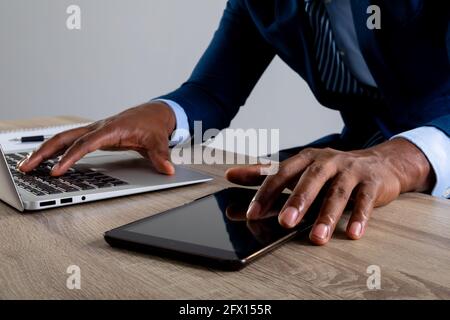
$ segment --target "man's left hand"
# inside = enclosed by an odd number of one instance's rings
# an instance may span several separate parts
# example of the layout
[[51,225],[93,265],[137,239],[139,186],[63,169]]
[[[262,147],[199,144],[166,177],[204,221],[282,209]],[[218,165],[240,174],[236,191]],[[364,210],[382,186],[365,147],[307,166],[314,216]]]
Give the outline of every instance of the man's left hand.
[[327,244],[350,199],[353,199],[353,210],[346,231],[349,238],[358,240],[363,235],[374,207],[386,204],[397,198],[400,193],[414,191],[421,192],[429,190],[434,182],[434,173],[424,154],[413,144],[403,138],[397,138],[368,149],[346,152],[330,149],[318,149],[306,148],[296,155],[280,163],[279,169],[276,174],[268,176],[261,175],[261,165],[254,165],[229,169],[226,174],[228,181],[243,185],[261,185],[247,212],[247,219],[259,219],[264,218],[274,201],[285,188],[291,189],[292,193],[279,214],[279,223],[286,228],[293,228],[300,222],[321,190],[327,188],[321,209],[310,233],[310,238],[313,243],[320,245]]

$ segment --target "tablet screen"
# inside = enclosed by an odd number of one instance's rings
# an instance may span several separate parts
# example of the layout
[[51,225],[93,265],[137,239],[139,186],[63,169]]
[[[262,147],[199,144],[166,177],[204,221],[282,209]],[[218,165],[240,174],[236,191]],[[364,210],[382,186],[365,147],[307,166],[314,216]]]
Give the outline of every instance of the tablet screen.
[[277,215],[288,197],[284,193],[276,202],[271,211],[271,217],[256,221],[246,221],[245,214],[248,206],[255,194],[254,190],[238,188],[229,188],[215,194],[202,198],[187,205],[159,214],[124,227],[126,231],[173,241],[213,248],[235,253],[238,258],[246,257],[293,232],[284,228],[279,225]]

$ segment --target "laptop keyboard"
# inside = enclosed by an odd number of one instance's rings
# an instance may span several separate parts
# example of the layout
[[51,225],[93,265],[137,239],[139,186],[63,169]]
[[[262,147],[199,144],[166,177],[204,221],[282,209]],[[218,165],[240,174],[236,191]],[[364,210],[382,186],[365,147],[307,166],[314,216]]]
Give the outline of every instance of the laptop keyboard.
[[51,195],[56,194],[71,192],[100,189],[117,186],[127,185],[129,183],[96,171],[88,169],[80,169],[70,168],[63,176],[57,177],[50,176],[51,169],[57,160],[53,159],[44,162],[32,172],[25,174],[21,172],[16,168],[18,162],[28,155],[28,153],[11,153],[5,155],[8,166],[17,186],[37,196]]

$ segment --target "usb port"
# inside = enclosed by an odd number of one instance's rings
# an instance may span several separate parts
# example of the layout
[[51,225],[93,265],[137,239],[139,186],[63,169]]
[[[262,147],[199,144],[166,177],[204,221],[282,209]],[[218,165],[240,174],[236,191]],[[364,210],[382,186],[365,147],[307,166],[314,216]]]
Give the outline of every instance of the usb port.
[[61,204],[65,204],[72,203],[73,201],[73,199],[71,198],[63,198],[65,199],[61,199],[60,202]]
[[44,207],[54,205],[56,205],[56,201],[54,200],[52,201],[48,201],[40,202],[40,207]]

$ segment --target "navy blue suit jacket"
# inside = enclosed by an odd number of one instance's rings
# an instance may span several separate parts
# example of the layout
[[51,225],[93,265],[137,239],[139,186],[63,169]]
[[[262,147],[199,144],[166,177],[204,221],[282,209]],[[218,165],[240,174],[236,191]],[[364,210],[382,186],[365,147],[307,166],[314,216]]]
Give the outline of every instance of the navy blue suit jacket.
[[[212,41],[188,80],[180,88],[159,98],[170,99],[180,104],[186,111],[191,129],[194,121],[203,120],[203,129],[227,127],[247,98],[260,77],[276,54],[306,81],[320,103],[327,107],[339,110],[345,123],[343,134],[363,142],[378,129],[388,138],[397,133],[421,126],[435,126],[450,136],[450,30],[449,17],[450,13],[448,1],[430,0],[352,0],[352,7],[359,44],[365,59],[383,97],[382,102],[358,97],[327,92],[320,80],[312,51],[311,29],[305,13],[303,0],[229,0],[219,27]],[[377,4],[381,9],[381,29],[369,30],[366,25],[368,14],[367,9],[370,4]]]

